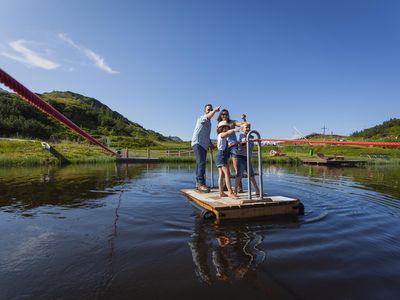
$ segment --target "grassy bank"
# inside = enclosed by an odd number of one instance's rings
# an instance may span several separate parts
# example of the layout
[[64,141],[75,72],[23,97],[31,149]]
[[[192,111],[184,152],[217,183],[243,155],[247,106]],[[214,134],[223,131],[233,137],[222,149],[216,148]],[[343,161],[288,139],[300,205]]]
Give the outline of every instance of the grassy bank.
[[[317,153],[322,153],[325,155],[343,155],[345,159],[358,160],[366,160],[368,164],[400,164],[400,148],[394,147],[368,147],[344,145],[319,145],[291,144],[288,143],[277,146],[266,146],[262,147],[262,158],[264,163],[271,164],[301,164],[301,159],[317,159]],[[15,165],[29,165],[56,164],[61,163],[59,159],[42,148],[41,140],[0,139],[0,166]],[[67,141],[63,141],[52,145],[58,153],[70,163],[97,163],[112,162],[116,159],[111,155],[108,155],[96,146],[91,145],[87,143],[76,143]],[[163,162],[196,162],[193,153],[185,153],[184,149],[190,149],[187,144],[171,143],[165,143],[164,148],[158,147],[157,148],[129,149],[129,156],[154,157],[158,157]],[[279,150],[285,156],[269,156],[270,150]],[[179,151],[177,146],[181,146],[181,155],[176,155]],[[122,148],[122,155],[126,151]],[[209,161],[210,156],[206,157]]]
[[[51,154],[47,150],[43,149],[40,140],[28,140],[6,139],[0,139],[0,166],[19,165],[30,165],[53,164],[57,164],[60,162],[58,158]],[[94,163],[111,162],[115,160],[114,157],[105,153],[96,146],[91,145],[84,143],[79,143],[81,144],[65,141],[52,145],[69,163]]]
[[[350,145],[318,145],[296,144],[285,143],[278,146],[266,146],[264,151],[264,157],[268,156],[269,152],[272,150],[280,150],[287,158],[296,158],[300,160],[305,159],[318,159],[317,153],[321,153],[325,155],[342,155],[347,160],[365,160],[370,164],[400,163],[400,147],[374,147]],[[270,157],[272,160],[274,157]]]
[[[285,143],[278,146],[262,146],[262,159],[264,163],[271,164],[301,164],[304,159],[318,159],[317,153],[321,153],[325,155],[342,155],[347,160],[363,160],[367,161],[367,164],[400,164],[400,148],[394,147],[372,147],[345,145],[315,145],[297,144]],[[160,157],[161,161],[172,162],[194,162],[195,160],[193,154],[185,154],[169,156],[165,154],[165,151],[161,152],[152,150],[150,155]],[[285,155],[281,156],[270,156],[269,154],[271,150],[278,151]],[[258,155],[254,152],[254,158]],[[255,151],[257,151],[257,147],[255,147]],[[214,159],[215,157],[215,150],[214,152]],[[209,154],[207,158],[209,160]]]

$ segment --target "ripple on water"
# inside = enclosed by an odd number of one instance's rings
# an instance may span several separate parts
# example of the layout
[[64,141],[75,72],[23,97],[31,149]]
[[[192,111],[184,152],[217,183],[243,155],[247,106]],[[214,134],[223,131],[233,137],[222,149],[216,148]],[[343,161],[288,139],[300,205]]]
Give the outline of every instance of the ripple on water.
[[[385,291],[385,297],[391,299],[400,289],[394,281],[400,268],[400,229],[398,225],[398,200],[393,193],[385,193],[387,183],[377,188],[382,170],[378,171],[358,169],[323,169],[298,166],[266,169],[265,184],[266,192],[300,199],[305,204],[305,215],[298,218],[275,218],[214,223],[200,220],[185,197],[179,193],[179,189],[193,185],[193,167],[131,166],[114,171],[115,167],[62,168],[53,172],[30,172],[23,179],[0,181],[0,189],[10,200],[1,202],[0,221],[0,233],[7,242],[0,245],[1,260],[8,269],[0,269],[0,289],[9,291],[8,298],[17,298],[22,295],[44,296],[57,299],[68,293],[71,297],[108,298],[112,296],[154,298],[176,295],[201,298],[210,294],[232,299],[255,298],[274,298],[279,294],[289,298],[322,299],[327,297],[364,299],[375,295],[374,291]],[[29,233],[25,230],[36,223],[35,230]],[[158,290],[153,289],[156,281]],[[12,273],[13,268],[20,271]]]

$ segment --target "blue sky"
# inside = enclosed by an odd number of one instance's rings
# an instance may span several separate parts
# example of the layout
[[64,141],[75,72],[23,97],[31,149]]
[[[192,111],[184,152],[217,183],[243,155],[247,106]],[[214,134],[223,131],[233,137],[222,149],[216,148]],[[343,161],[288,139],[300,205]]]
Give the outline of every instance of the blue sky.
[[392,117],[400,117],[400,2],[385,0],[308,1],[296,0],[256,1],[167,1],[71,1],[51,0],[31,1],[13,0],[0,3],[0,66],[33,91],[69,90],[96,98],[135,122],[166,135],[176,135],[186,140],[190,139],[197,118],[202,112],[204,104],[211,103],[228,109],[235,120],[244,112],[262,137],[289,138],[295,135],[294,126],[303,133],[321,132],[324,125],[334,133],[347,135],[354,131],[373,126]]

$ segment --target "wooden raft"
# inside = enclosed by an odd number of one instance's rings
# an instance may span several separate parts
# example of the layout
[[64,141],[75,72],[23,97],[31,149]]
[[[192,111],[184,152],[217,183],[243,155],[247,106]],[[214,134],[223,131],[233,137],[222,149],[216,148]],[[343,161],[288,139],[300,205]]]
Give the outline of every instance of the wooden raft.
[[251,200],[248,199],[248,193],[238,194],[239,199],[233,199],[226,197],[220,198],[218,190],[213,190],[209,193],[200,193],[193,189],[183,189],[180,191],[184,194],[199,208],[213,213],[217,221],[225,219],[233,219],[250,218],[280,215],[298,215],[303,213],[304,207],[302,203],[297,199],[281,196],[276,196],[264,195],[263,200],[261,200],[254,193]]

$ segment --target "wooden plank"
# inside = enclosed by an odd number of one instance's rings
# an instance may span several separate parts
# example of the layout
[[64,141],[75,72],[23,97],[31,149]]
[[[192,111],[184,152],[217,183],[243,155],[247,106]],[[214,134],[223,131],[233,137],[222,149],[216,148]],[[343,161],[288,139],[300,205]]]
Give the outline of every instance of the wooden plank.
[[260,199],[253,193],[252,199],[248,199],[248,194],[239,194],[239,199],[233,199],[226,197],[220,198],[217,190],[213,190],[209,193],[200,193],[192,189],[184,189],[180,191],[186,195],[189,199],[202,208],[213,212],[218,220],[221,219],[231,219],[248,218],[277,215],[298,215],[301,211],[301,202],[297,199],[281,196],[275,196],[265,195],[263,200]]
[[157,163],[161,160],[159,158],[155,158],[139,157],[131,157],[129,158],[117,157],[116,160],[117,163]]

